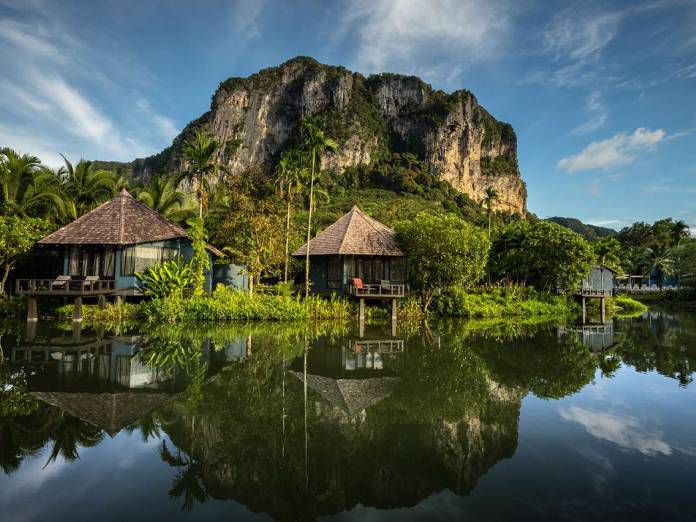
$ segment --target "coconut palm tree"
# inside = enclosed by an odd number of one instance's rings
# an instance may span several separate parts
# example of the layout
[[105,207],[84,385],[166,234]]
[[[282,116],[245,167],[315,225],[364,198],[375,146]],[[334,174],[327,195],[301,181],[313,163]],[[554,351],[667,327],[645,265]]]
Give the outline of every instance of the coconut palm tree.
[[275,178],[279,183],[282,194],[286,202],[285,252],[284,269],[284,282],[287,283],[288,279],[289,253],[289,243],[292,205],[295,198],[304,185],[309,173],[308,169],[302,166],[302,159],[300,151],[293,149],[283,153],[275,171]]
[[195,211],[186,205],[187,201],[186,194],[177,190],[178,183],[175,178],[154,175],[145,186],[138,190],[137,195],[137,199],[160,214],[174,221],[183,222],[195,216]]
[[62,154],[66,167],[60,171],[63,191],[73,206],[74,217],[78,217],[89,211],[97,204],[114,195],[116,189],[115,176],[111,171],[95,169],[93,162],[81,159],[75,166]]
[[311,228],[313,211],[314,195],[314,187],[316,170],[320,167],[320,155],[325,152],[336,152],[338,149],[338,144],[325,134],[326,120],[326,115],[320,115],[303,121],[301,125],[300,130],[302,141],[311,158],[310,183],[309,206],[307,230],[307,245],[305,261],[305,297],[309,296],[309,272],[310,266],[309,247],[309,243],[311,239]]
[[655,273],[658,286],[661,290],[664,283],[665,278],[672,275],[674,267],[671,250],[665,246],[661,245],[656,245],[648,249],[651,261],[651,273]]
[[3,213],[17,213],[29,216],[52,217],[60,217],[66,210],[61,192],[60,181],[50,170],[42,166],[38,158],[34,156],[26,154],[21,155],[12,149],[6,148],[0,150],[0,208]]
[[191,185],[196,187],[197,196],[199,205],[198,215],[202,219],[205,208],[207,211],[208,201],[208,195],[210,188],[209,182],[211,177],[218,176],[223,167],[215,159],[220,146],[219,142],[215,139],[210,137],[207,133],[201,130],[196,130],[193,136],[184,143],[183,152],[183,157],[187,164],[187,168],[181,174],[178,181],[187,180]]
[[690,227],[684,220],[679,220],[674,223],[672,231],[672,241],[674,246],[678,246],[681,240],[690,237]]
[[493,203],[499,201],[499,192],[495,188],[491,187],[487,187],[485,190],[484,200],[483,200],[487,210],[488,222],[488,231],[489,239],[491,236],[491,220]]

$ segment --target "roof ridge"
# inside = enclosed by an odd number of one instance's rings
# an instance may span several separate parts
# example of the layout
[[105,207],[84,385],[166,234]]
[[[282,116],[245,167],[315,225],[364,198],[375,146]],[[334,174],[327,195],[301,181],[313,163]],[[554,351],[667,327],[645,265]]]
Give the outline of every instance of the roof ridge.
[[355,215],[355,210],[359,211],[357,205],[354,205],[352,209],[343,217],[350,215],[348,223],[343,233],[343,236],[339,245],[338,252],[341,253],[349,231]]
[[119,236],[119,243],[123,244],[123,237],[125,233],[125,219],[124,214],[125,200],[127,192],[124,195],[125,187],[121,192],[119,196],[120,202],[120,213]]
[[384,225],[380,222],[373,218],[356,207],[357,210],[368,225],[378,234],[383,247],[386,249],[389,242],[384,236],[384,231],[377,228],[373,222],[378,223],[384,227],[389,228]]

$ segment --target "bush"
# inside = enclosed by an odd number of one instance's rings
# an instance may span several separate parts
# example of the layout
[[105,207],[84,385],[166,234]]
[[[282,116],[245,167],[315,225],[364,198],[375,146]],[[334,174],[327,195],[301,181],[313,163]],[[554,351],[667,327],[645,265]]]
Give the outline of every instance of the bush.
[[566,297],[540,293],[530,289],[512,286],[508,287],[493,288],[478,292],[470,291],[460,288],[454,288],[444,293],[435,300],[434,309],[439,315],[453,317],[488,318],[516,316],[564,316],[572,313],[575,307]]
[[611,302],[611,309],[618,314],[623,315],[630,315],[641,314],[647,311],[648,307],[644,304],[630,297],[618,295],[613,298]]
[[0,296],[0,317],[20,317],[26,312],[26,299],[22,296],[5,296]]
[[136,273],[136,278],[143,283],[145,295],[159,298],[176,297],[182,298],[186,293],[192,289],[197,282],[197,278],[191,264],[184,261],[182,257],[177,257],[171,260],[158,263],[146,269],[144,273]]
[[[94,322],[116,322],[143,318],[143,305],[139,304],[122,302],[121,304],[112,304],[108,303],[103,311],[96,305],[82,305],[83,321],[87,323]],[[56,307],[55,312],[57,318],[64,320],[71,320],[74,312],[74,304],[67,304]]]

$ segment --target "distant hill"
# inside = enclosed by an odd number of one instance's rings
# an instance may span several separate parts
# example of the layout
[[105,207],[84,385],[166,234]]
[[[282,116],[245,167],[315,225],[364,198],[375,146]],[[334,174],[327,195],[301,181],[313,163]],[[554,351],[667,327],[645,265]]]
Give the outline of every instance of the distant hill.
[[557,217],[552,217],[547,219],[547,221],[551,221],[570,229],[579,234],[589,241],[593,241],[602,238],[614,236],[618,233],[616,230],[610,228],[586,224],[575,218]]

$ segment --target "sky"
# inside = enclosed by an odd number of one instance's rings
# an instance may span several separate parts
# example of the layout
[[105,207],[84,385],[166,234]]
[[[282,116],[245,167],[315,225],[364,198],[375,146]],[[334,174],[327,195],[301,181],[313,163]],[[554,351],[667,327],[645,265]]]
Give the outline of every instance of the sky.
[[127,161],[161,151],[188,122],[206,112],[218,83],[231,76],[246,76],[301,54],[366,74],[388,71],[416,75],[442,90],[469,89],[498,120],[510,122],[517,132],[520,169],[528,188],[528,209],[541,217],[564,216],[618,229],[635,221],[651,221],[670,216],[696,226],[696,0],[633,1],[495,0],[322,0],[156,1],[106,0],[98,1],[0,0],[0,145],[35,154],[52,167],[61,164],[60,152],[75,162],[80,158]]

